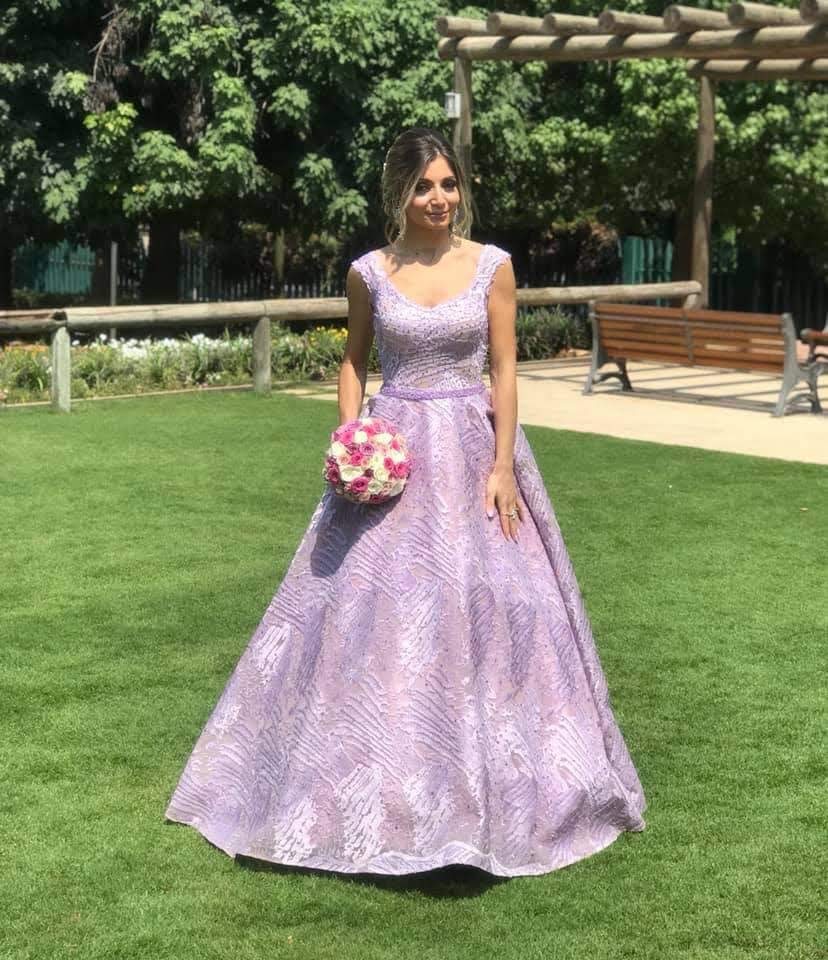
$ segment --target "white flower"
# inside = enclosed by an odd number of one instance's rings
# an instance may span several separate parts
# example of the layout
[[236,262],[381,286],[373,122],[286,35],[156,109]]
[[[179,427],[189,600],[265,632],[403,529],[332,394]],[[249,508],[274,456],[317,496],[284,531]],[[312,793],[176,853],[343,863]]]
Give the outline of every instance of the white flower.
[[368,434],[363,430],[360,429],[354,432],[353,437],[354,441],[358,443],[362,443],[367,442],[368,438]]
[[392,438],[392,434],[386,432],[382,432],[376,434],[374,438],[375,442],[382,444],[387,444],[391,442]]

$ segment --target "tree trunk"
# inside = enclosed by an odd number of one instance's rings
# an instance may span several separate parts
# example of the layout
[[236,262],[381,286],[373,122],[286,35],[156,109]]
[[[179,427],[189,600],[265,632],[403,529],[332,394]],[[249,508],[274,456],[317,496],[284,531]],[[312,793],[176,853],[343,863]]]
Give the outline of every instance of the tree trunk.
[[177,303],[179,299],[178,285],[181,261],[180,244],[180,215],[167,213],[156,216],[150,223],[150,242],[143,284],[142,296],[144,303]]

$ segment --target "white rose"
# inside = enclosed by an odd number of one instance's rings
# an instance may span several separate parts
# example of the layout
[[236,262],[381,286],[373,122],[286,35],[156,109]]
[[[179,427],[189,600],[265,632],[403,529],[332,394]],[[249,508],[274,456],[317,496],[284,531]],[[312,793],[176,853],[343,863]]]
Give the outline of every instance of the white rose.
[[368,435],[365,431],[360,429],[354,432],[353,437],[354,441],[358,443],[365,443],[368,439]]
[[367,489],[368,494],[374,494],[378,493],[382,490],[383,484],[376,478],[372,478],[369,482]]
[[340,467],[340,475],[343,481],[349,482],[349,481],[353,480],[362,475],[362,469],[360,466],[348,464]]
[[399,451],[392,448],[388,451],[388,455],[394,463],[398,463],[405,459],[404,454],[400,451]]
[[332,455],[338,458],[347,454],[347,449],[345,445],[340,441],[334,441],[331,445],[331,451]]
[[382,444],[386,444],[390,443],[393,438],[393,434],[386,432],[381,432],[376,434],[374,438],[376,442]]
[[374,468],[374,477],[383,483],[389,479],[389,473],[387,469],[383,466],[378,467]]

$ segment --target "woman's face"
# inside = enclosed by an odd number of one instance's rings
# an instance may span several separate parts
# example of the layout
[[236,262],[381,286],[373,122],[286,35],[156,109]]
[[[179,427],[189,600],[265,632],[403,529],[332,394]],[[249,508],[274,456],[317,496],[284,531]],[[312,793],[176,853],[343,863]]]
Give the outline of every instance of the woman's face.
[[460,201],[459,189],[456,178],[448,161],[442,156],[438,156],[427,165],[415,186],[413,195],[406,209],[406,214],[409,225],[428,230],[444,230],[448,227]]

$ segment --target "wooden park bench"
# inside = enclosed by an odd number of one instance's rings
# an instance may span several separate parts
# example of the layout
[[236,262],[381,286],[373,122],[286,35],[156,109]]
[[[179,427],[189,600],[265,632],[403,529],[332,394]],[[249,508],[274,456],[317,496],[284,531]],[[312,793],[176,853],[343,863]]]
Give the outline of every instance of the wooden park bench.
[[[782,417],[789,401],[789,396],[799,382],[804,380],[812,413],[822,413],[816,380],[828,367],[828,346],[824,357],[819,355],[819,343],[815,342],[807,356],[798,358],[796,333],[791,313],[766,314],[683,307],[665,307],[591,300],[589,306],[593,334],[592,363],[583,393],[592,393],[593,385],[612,377],[619,377],[623,391],[632,391],[626,365],[628,360],[644,360],[687,366],[707,366],[719,369],[758,371],[782,375],[782,384],[773,415]],[[828,344],[828,327],[822,333],[803,331]],[[613,361],[619,369],[598,374],[599,367]]]

